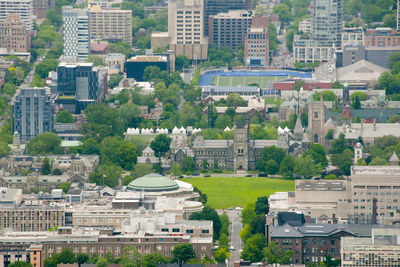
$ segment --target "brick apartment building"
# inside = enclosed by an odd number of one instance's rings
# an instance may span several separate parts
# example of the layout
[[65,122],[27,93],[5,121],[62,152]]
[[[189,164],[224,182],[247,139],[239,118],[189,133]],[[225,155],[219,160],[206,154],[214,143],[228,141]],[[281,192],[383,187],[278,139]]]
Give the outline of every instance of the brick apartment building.
[[15,14],[9,14],[6,20],[0,22],[0,48],[6,48],[10,51],[15,52],[26,52],[30,50],[30,37],[27,30],[25,22],[20,19],[19,15]]

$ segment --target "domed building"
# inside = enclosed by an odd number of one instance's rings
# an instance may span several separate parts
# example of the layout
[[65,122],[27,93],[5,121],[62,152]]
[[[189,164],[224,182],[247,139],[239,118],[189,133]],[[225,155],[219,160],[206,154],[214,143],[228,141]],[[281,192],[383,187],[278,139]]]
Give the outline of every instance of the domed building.
[[198,200],[199,194],[193,191],[193,187],[191,184],[177,180],[173,180],[167,177],[158,174],[152,173],[136,179],[129,183],[126,189],[129,191],[144,192],[146,193],[146,196],[160,196],[175,197],[179,197],[183,198],[187,200]]

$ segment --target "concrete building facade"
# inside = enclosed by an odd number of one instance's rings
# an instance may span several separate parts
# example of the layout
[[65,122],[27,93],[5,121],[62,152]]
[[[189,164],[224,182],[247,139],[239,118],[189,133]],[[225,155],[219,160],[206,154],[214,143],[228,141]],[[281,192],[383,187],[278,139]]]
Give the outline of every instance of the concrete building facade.
[[71,57],[78,62],[85,62],[89,54],[90,39],[89,30],[89,13],[87,9],[74,9],[69,6],[65,6],[62,8],[63,24],[63,55],[67,57]]
[[226,13],[221,13],[209,17],[209,43],[216,45],[218,49],[219,49],[225,46],[231,47],[234,50],[236,50],[244,45],[245,38],[253,17],[253,12],[245,10],[231,10]]
[[0,21],[0,48],[6,48],[10,51],[15,52],[28,52],[30,49],[30,37],[26,28],[25,22],[19,19],[19,15],[9,14],[6,21]]
[[230,10],[251,10],[252,8],[252,1],[250,0],[204,0],[204,36],[208,36],[209,32],[209,17],[212,16],[222,13],[228,12]]
[[245,57],[246,61],[246,65],[251,66],[269,66],[269,17],[254,17],[251,26],[248,31],[246,37],[244,48]]
[[89,9],[89,31],[90,39],[99,40],[106,40],[112,42],[126,42],[132,44],[132,10],[124,10],[113,8],[102,8],[99,6],[94,6]]
[[34,21],[33,12],[33,1],[31,0],[3,0],[1,1],[0,2],[0,21],[6,21],[9,14],[14,14],[19,15],[20,19],[25,22],[26,29],[29,31],[33,29],[33,19]]
[[39,19],[45,18],[46,16],[47,11],[51,8],[54,8],[55,6],[55,1],[53,0],[34,0],[33,3],[33,14]]
[[208,43],[207,38],[204,38],[204,27],[203,23],[204,17],[204,4],[203,0],[170,0],[168,3],[168,32],[170,39],[170,49],[174,50],[176,55],[184,55],[193,60],[203,60],[207,58]]
[[50,97],[50,93],[44,88],[21,88],[16,96],[13,107],[13,127],[14,131],[18,132],[21,140],[26,141],[41,133],[48,132],[52,132],[54,123],[53,112],[53,105]]

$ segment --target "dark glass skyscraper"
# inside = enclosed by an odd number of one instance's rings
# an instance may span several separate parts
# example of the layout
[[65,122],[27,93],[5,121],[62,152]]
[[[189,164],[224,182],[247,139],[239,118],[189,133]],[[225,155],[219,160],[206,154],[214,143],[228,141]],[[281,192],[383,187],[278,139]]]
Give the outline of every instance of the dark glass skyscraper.
[[209,28],[209,16],[213,15],[217,15],[219,13],[223,12],[227,12],[230,10],[250,10],[252,7],[252,0],[204,0],[204,36],[208,36]]

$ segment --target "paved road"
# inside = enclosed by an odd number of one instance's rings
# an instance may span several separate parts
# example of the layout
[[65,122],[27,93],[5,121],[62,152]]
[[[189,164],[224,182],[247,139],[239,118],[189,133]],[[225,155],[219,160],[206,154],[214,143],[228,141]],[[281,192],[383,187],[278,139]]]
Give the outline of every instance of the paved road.
[[[240,217],[240,211],[234,210],[225,210],[229,218],[231,223],[230,230],[230,246],[234,246],[234,250],[230,250],[231,256],[231,258],[229,262],[229,266],[232,267],[234,262],[236,261],[240,261],[240,251],[242,248],[242,243],[240,237],[240,232],[242,228],[242,225]],[[218,214],[222,214],[223,210],[218,210]]]

